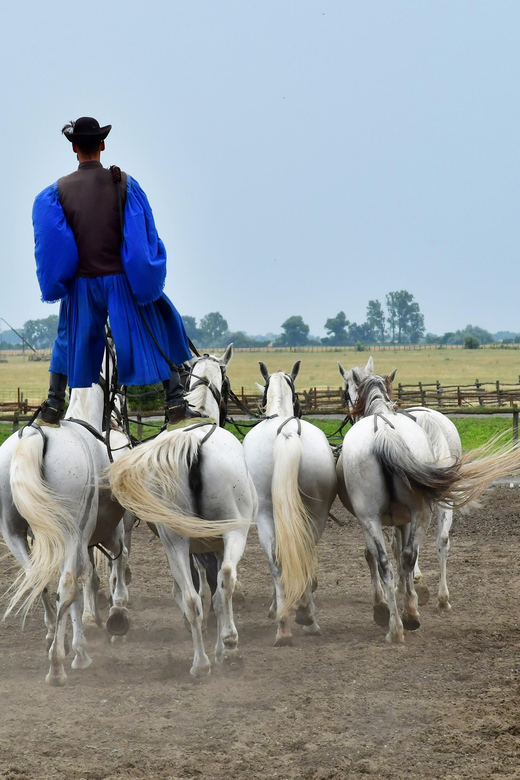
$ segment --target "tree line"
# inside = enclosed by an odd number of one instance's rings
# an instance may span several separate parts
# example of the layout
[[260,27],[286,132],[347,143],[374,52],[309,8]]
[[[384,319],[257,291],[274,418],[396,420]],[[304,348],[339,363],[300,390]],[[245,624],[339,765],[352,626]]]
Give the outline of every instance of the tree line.
[[[197,348],[212,348],[223,347],[232,341],[236,347],[286,346],[290,347],[320,345],[341,346],[360,346],[372,344],[414,344],[463,345],[468,348],[494,343],[496,339],[490,332],[477,326],[467,325],[465,329],[445,333],[440,336],[426,332],[423,315],[417,302],[408,290],[388,292],[385,298],[385,306],[377,299],[368,301],[364,323],[351,322],[343,310],[323,323],[327,334],[324,338],[313,338],[310,334],[310,328],[301,315],[291,315],[281,324],[282,333],[265,337],[251,336],[243,331],[231,331],[226,320],[220,312],[209,312],[198,323],[195,317],[188,315],[182,317],[188,336]],[[57,335],[58,315],[51,315],[44,319],[26,321],[20,332],[29,344],[38,349],[51,348]],[[1,340],[0,349],[20,349],[21,343],[10,330],[8,340]],[[520,343],[520,335],[510,334],[509,342]]]

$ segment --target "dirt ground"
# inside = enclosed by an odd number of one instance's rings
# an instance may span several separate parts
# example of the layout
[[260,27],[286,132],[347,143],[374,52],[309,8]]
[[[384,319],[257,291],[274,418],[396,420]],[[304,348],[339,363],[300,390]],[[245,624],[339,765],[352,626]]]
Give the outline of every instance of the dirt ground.
[[[171,581],[160,543],[143,525],[135,533],[132,555],[131,628],[126,641],[89,647],[94,663],[87,671],[70,671],[66,688],[51,689],[43,681],[48,668],[41,608],[36,609],[23,631],[15,617],[0,625],[0,779],[110,780],[120,778],[155,780],[219,780],[279,778],[323,780],[342,778],[443,779],[520,778],[520,658],[519,595],[520,487],[495,486],[479,509],[468,516],[456,516],[448,571],[453,612],[440,615],[436,609],[437,568],[432,527],[420,561],[433,597],[421,610],[423,622],[419,631],[407,634],[404,648],[386,645],[383,630],[372,621],[370,586],[361,533],[355,521],[337,504],[333,512],[349,521],[344,529],[329,523],[320,547],[320,578],[316,604],[323,637],[304,637],[296,626],[293,648],[273,648],[275,630],[267,616],[270,598],[270,577],[254,531],[239,571],[245,596],[235,607],[244,667],[241,677],[230,677],[217,667],[205,683],[193,683],[189,677],[192,644],[170,595]],[[15,569],[10,559],[3,559],[0,574],[0,592],[5,592]],[[205,637],[207,650],[214,646],[215,627],[210,621]]]

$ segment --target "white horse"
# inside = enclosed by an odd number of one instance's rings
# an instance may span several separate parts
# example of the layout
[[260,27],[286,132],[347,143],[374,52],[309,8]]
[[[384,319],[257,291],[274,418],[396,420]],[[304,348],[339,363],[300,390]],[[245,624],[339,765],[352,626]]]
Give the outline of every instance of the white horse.
[[296,623],[303,625],[303,633],[312,635],[321,634],[316,619],[312,592],[316,585],[317,561],[316,546],[323,532],[329,511],[336,495],[336,480],[334,460],[331,449],[323,432],[310,423],[299,419],[294,383],[300,369],[300,361],[296,361],[289,375],[279,371],[270,375],[264,363],[260,362],[260,370],[265,382],[263,402],[266,418],[246,435],[244,442],[246,461],[257,490],[259,505],[257,524],[260,542],[267,556],[274,583],[274,596],[269,616],[277,615],[278,623],[275,646],[293,644],[289,621],[290,609],[296,606]]
[[[232,599],[237,577],[237,566],[245,547],[249,526],[256,516],[257,505],[256,492],[247,469],[242,446],[232,434],[217,425],[221,412],[222,390],[225,385],[225,370],[232,356],[232,344],[221,358],[207,355],[193,361],[187,385],[187,402],[210,419],[192,417],[184,428],[164,432],[123,455],[111,468],[111,486],[117,500],[142,520],[155,524],[165,550],[174,581],[173,596],[190,624],[194,648],[194,657],[190,672],[195,678],[210,674],[211,665],[204,648],[202,633],[203,614],[201,598],[194,585],[190,568],[190,538],[207,538],[206,549],[217,548],[215,552],[218,563],[218,585],[212,599],[217,619],[217,636],[215,659],[217,663],[237,664],[240,660],[238,653],[238,635],[233,616]],[[209,541],[220,536],[224,538],[216,543]]]
[[[451,456],[452,460],[460,459],[462,455],[462,447],[460,437],[456,427],[450,419],[438,411],[424,407],[413,407],[399,412],[407,415],[425,431],[429,437],[436,457],[440,462]],[[443,611],[451,610],[447,580],[447,561],[450,549],[450,532],[453,520],[453,508],[442,503],[436,503],[433,508],[437,523],[436,551],[439,563],[440,575],[438,593],[438,608]],[[347,371],[338,363],[340,373],[344,381],[347,402],[350,412],[357,400],[357,389],[361,381],[368,376],[374,374],[374,364],[371,356],[365,367],[356,367]],[[414,569],[414,579],[419,595],[419,604],[427,603],[430,594],[422,576],[417,559]],[[399,530],[395,536],[395,545],[399,544]],[[341,462],[338,467],[341,471]],[[392,377],[396,375],[394,370]]]
[[[389,393],[395,372],[389,376],[367,375],[357,386],[358,398],[351,413],[356,421],[344,438],[338,493],[345,506],[360,520],[367,546],[367,558],[371,571],[374,589],[374,619],[381,625],[389,624],[388,642],[404,642],[404,628],[415,630],[420,626],[417,597],[413,576],[418,550],[430,521],[433,506],[440,502],[452,508],[462,506],[479,497],[497,477],[510,473],[520,466],[520,452],[507,448],[498,454],[476,459],[473,452],[455,460],[448,452],[442,461],[436,456],[430,437],[413,419],[396,412]],[[399,527],[398,565],[400,578],[404,588],[404,610],[402,620],[397,610],[393,568],[386,552],[383,525]],[[384,591],[379,592],[377,585],[381,580]]]
[[[74,669],[86,669],[92,662],[87,653],[81,610],[81,595],[78,585],[84,583],[86,596],[83,616],[86,622],[101,623],[95,602],[96,576],[88,557],[88,546],[101,542],[120,555],[113,571],[112,592],[113,604],[107,627],[112,623],[113,633],[122,634],[128,630],[126,603],[128,596],[124,580],[124,570],[127,558],[126,548],[117,545],[122,535],[117,529],[125,510],[111,498],[106,473],[109,463],[106,447],[101,433],[103,413],[103,390],[98,384],[91,388],[73,391],[68,416],[88,424],[87,427],[70,419],[62,421],[59,428],[28,426],[11,436],[0,448],[0,529],[9,548],[23,567],[23,571],[11,588],[12,596],[5,615],[17,608],[26,614],[40,594],[44,594],[45,620],[48,630],[50,669],[45,681],[52,685],[64,685],[67,676],[64,669],[66,620],[70,608],[73,631]],[[56,618],[45,587],[55,577],[59,577],[57,592],[58,612]],[[128,446],[128,440],[122,433],[111,431],[110,436],[113,449]],[[30,550],[27,539],[29,532],[34,539]]]

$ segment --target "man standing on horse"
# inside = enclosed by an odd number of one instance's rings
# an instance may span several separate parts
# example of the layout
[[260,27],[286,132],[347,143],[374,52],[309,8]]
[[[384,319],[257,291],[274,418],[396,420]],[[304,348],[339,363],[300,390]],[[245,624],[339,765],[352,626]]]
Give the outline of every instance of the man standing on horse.
[[146,195],[134,179],[117,168],[104,169],[99,159],[112,125],[102,127],[92,117],[82,117],[62,129],[80,163],[77,171],[60,179],[37,195],[33,209],[37,274],[44,302],[61,301],[58,331],[51,357],[49,393],[37,420],[39,424],[57,426],[64,415],[67,380],[70,387],[88,387],[98,382],[105,344],[105,324],[109,318],[117,353],[119,382],[125,385],[163,383],[169,422],[173,424],[196,414],[186,404],[177,366],[192,357],[182,319],[163,291],[166,273],[166,251],[157,231]]

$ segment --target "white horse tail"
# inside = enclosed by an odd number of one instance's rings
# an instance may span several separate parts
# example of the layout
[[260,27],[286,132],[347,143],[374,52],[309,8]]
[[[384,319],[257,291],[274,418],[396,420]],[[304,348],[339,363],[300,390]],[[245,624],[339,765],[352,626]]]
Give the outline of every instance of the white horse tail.
[[384,427],[375,434],[374,451],[383,467],[413,489],[422,493],[429,502],[444,502],[455,508],[460,508],[479,498],[497,478],[502,477],[520,469],[520,450],[516,450],[511,446],[504,447],[497,453],[489,453],[495,442],[467,454],[448,465],[441,465],[422,463],[415,459],[403,438],[393,429]]
[[30,435],[28,431],[18,442],[14,451],[10,468],[10,482],[14,505],[28,523],[32,531],[34,539],[29,558],[30,564],[28,569],[20,574],[12,586],[14,590],[5,614],[6,617],[22,600],[20,609],[25,615],[53,577],[59,575],[71,537],[77,534],[74,518],[43,478],[44,437],[36,433]]
[[301,599],[307,587],[315,580],[317,569],[317,555],[313,521],[302,500],[299,487],[298,476],[303,450],[300,435],[295,431],[283,432],[278,435],[274,445],[273,460],[272,496],[275,531],[275,561],[281,570],[280,579],[285,594],[285,603],[281,615],[287,615],[291,607]]
[[163,524],[180,534],[192,537],[215,537],[232,530],[242,524],[241,520],[231,519],[210,521],[188,515],[181,507],[181,502],[194,504],[193,495],[190,502],[190,478],[200,467],[201,441],[194,431],[178,430],[162,434],[155,439],[148,441],[125,453],[112,464],[110,470],[110,480],[112,491],[117,501],[143,521]]

